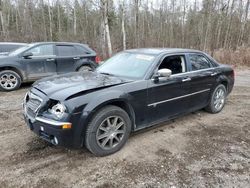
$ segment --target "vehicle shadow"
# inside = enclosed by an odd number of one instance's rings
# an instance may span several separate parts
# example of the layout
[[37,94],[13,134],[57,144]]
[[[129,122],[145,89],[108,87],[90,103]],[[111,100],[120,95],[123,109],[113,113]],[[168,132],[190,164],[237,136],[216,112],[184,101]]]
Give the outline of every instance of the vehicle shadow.
[[[66,155],[69,157],[73,157],[76,159],[86,159],[95,157],[97,156],[93,155],[84,145],[82,148],[65,148],[60,146],[56,146],[52,144],[45,141],[38,137],[34,137],[27,143],[28,149],[27,155],[28,154],[30,154],[39,158],[40,155],[35,155],[42,152],[42,153],[47,155],[61,154]],[[164,132],[172,130],[170,129],[174,129],[185,119],[193,119],[196,117],[206,114],[205,110],[201,110],[199,111],[184,115],[178,118],[161,123],[155,125],[147,128],[142,129],[132,133],[129,138],[128,142],[137,142],[140,137],[144,137],[147,134],[153,134],[159,132]]]
[[26,83],[22,83],[20,89],[27,89],[31,87],[34,82],[30,82]]

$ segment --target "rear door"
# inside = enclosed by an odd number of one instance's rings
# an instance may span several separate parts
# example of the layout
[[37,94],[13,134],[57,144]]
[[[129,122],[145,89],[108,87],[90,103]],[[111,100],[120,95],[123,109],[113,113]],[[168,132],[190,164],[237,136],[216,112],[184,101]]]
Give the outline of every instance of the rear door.
[[27,58],[25,58],[21,57],[21,62],[24,66],[26,68],[26,72],[28,79],[33,80],[48,76],[55,75],[56,73],[55,53],[54,46],[53,44],[44,44],[36,46],[35,46],[28,50],[23,53],[27,53],[31,52],[33,55]]
[[74,46],[72,45],[56,45],[56,50],[57,72],[59,74],[64,73],[71,72],[75,71],[75,67],[74,64],[77,57],[75,57],[75,50],[76,50]]
[[190,92],[190,99],[189,108],[192,110],[203,108],[208,102],[211,90],[216,82],[217,75],[218,73],[217,71],[210,60],[204,54],[198,53],[191,53],[189,54],[188,55],[188,62],[190,71],[187,75],[187,78],[189,78]]
[[59,44],[61,45],[56,45],[56,50],[57,58],[56,56],[57,66],[57,71],[59,74],[64,73],[77,71],[81,66],[86,65],[91,67],[94,68],[97,66],[93,63],[95,59],[95,54],[94,54],[83,47],[84,46],[78,45],[63,45]]

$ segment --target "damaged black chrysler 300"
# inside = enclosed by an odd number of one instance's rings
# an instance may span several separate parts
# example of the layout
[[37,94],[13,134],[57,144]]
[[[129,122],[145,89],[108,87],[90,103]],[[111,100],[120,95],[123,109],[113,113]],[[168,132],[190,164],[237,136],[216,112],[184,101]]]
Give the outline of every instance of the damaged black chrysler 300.
[[125,51],[118,54],[109,59],[94,72],[84,72],[67,74],[43,79],[36,82],[26,95],[23,103],[25,119],[30,129],[44,139],[56,145],[60,145],[68,147],[81,147],[86,146],[90,151],[96,155],[101,156],[107,155],[115,152],[122,148],[128,138],[130,133],[177,117],[203,108],[212,113],[220,112],[224,106],[227,95],[231,92],[234,82],[234,72],[231,67],[217,63],[214,59],[202,52],[194,50],[178,49],[135,49]]

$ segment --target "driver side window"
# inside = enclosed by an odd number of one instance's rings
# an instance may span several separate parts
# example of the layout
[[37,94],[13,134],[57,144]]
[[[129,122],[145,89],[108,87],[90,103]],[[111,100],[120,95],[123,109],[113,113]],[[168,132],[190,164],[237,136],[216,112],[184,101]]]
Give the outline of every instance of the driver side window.
[[33,55],[34,56],[45,56],[54,55],[53,45],[51,44],[47,44],[49,45],[41,45],[33,48],[27,51],[29,53],[30,51]]
[[185,57],[182,55],[174,55],[172,56],[168,56],[164,58],[159,67],[158,70],[163,69],[170,69],[172,71],[172,75],[186,72],[186,66]]

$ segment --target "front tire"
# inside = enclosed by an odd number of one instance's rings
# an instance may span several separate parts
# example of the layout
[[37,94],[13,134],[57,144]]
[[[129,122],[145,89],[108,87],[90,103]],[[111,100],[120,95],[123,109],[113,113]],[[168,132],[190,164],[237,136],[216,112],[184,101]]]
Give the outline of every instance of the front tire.
[[91,151],[94,155],[99,156],[104,156],[112,154],[120,150],[125,144],[128,138],[131,131],[131,121],[127,113],[122,109],[116,106],[109,105],[103,108],[96,113],[88,125],[85,136],[85,145],[89,151]]
[[225,104],[227,93],[227,91],[224,85],[222,84],[221,84],[217,86],[214,90],[210,98],[209,103],[207,107],[204,109],[207,111],[214,114],[215,113],[216,113],[220,112],[223,108]]
[[0,72],[0,90],[5,91],[11,91],[15,90],[19,88],[21,84],[21,78],[19,74],[14,71],[10,70],[5,70]]

